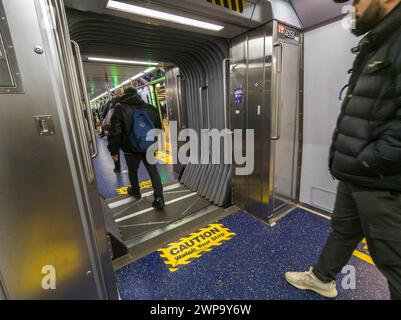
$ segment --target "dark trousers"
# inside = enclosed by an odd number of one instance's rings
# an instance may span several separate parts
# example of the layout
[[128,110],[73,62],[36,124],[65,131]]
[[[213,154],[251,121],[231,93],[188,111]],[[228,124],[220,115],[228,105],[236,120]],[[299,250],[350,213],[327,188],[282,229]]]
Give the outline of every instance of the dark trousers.
[[314,273],[321,281],[328,282],[335,280],[337,275],[348,262],[359,243],[366,237],[370,254],[376,265],[388,280],[390,291],[393,299],[401,299],[401,194],[362,188],[341,182],[339,186],[335,208],[332,220],[332,230],[318,262],[314,268]]
[[138,170],[141,162],[143,162],[150,177],[154,191],[154,198],[163,198],[163,187],[159,173],[156,165],[149,164],[146,158],[146,153],[135,153],[133,154],[125,154],[125,156],[128,168],[129,177],[132,189],[132,193],[136,196],[140,197],[140,187],[138,179]]
[[121,157],[119,153],[118,155],[118,159],[119,160],[115,161],[114,160],[115,170],[120,171],[121,169]]

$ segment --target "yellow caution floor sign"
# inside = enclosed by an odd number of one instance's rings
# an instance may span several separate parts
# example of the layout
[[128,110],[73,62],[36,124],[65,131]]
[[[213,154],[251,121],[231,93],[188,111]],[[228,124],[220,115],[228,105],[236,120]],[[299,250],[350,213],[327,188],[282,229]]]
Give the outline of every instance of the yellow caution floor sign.
[[[149,189],[153,187],[152,186],[151,180],[148,180],[140,182],[140,188],[141,190],[145,189]],[[124,186],[126,187],[117,188],[116,191],[120,196],[127,195],[128,195],[128,188],[131,186]]]
[[237,235],[221,224],[212,224],[207,227],[200,230],[184,238],[180,239],[180,241],[176,243],[172,243],[166,248],[162,248],[156,251],[160,252],[160,256],[164,259],[166,265],[168,265],[171,272],[175,272],[181,267],[190,264],[195,259],[200,258],[204,253],[212,251],[213,248],[221,245],[235,236]]

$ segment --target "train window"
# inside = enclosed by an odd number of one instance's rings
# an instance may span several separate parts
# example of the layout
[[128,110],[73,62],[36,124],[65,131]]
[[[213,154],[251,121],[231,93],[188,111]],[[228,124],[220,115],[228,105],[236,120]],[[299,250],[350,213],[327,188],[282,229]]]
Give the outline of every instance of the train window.
[[23,93],[21,78],[11,37],[4,9],[1,0],[0,1],[0,94]]
[[0,87],[15,87],[15,85],[11,71],[8,61],[6,52],[1,34],[0,35]]

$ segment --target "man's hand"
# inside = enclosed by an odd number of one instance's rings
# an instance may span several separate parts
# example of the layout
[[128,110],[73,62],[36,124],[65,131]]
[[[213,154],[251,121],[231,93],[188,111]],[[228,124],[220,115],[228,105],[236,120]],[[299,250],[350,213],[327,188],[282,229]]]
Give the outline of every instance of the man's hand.
[[117,162],[119,160],[119,156],[117,155],[111,155],[111,156],[113,160],[113,161]]

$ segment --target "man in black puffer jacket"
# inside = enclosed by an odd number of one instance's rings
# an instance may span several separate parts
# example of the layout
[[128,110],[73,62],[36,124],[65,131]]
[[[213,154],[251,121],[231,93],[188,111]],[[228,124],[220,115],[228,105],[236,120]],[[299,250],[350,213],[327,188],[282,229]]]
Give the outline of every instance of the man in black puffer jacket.
[[111,125],[108,137],[108,148],[115,161],[118,157],[120,147],[124,152],[128,168],[131,186],[128,190],[129,194],[139,200],[141,199],[140,188],[138,178],[138,170],[141,162],[143,162],[148,172],[151,179],[154,191],[154,198],[153,206],[159,210],[162,210],[164,206],[163,189],[161,179],[156,166],[148,163],[145,152],[135,152],[132,148],[129,141],[129,136],[132,130],[132,119],[135,108],[140,107],[145,109],[150,119],[154,124],[155,128],[160,129],[162,128],[160,117],[156,109],[151,105],[144,102],[138,94],[135,88],[131,87],[125,90],[125,95],[121,98],[116,106],[114,113],[111,120]]
[[[340,181],[334,213],[332,219],[332,231],[318,263],[307,273],[286,273],[286,280],[300,289],[309,289],[327,297],[337,297],[335,281],[337,275],[347,263],[359,243],[366,238],[370,253],[376,265],[388,280],[392,298],[401,300],[401,0],[354,0],[354,5],[356,12],[356,28],[353,32],[359,36],[367,33],[353,52],[358,53],[352,69],[352,74],[334,135],[330,153],[329,169],[333,176]],[[346,0],[334,0],[339,3]]]

